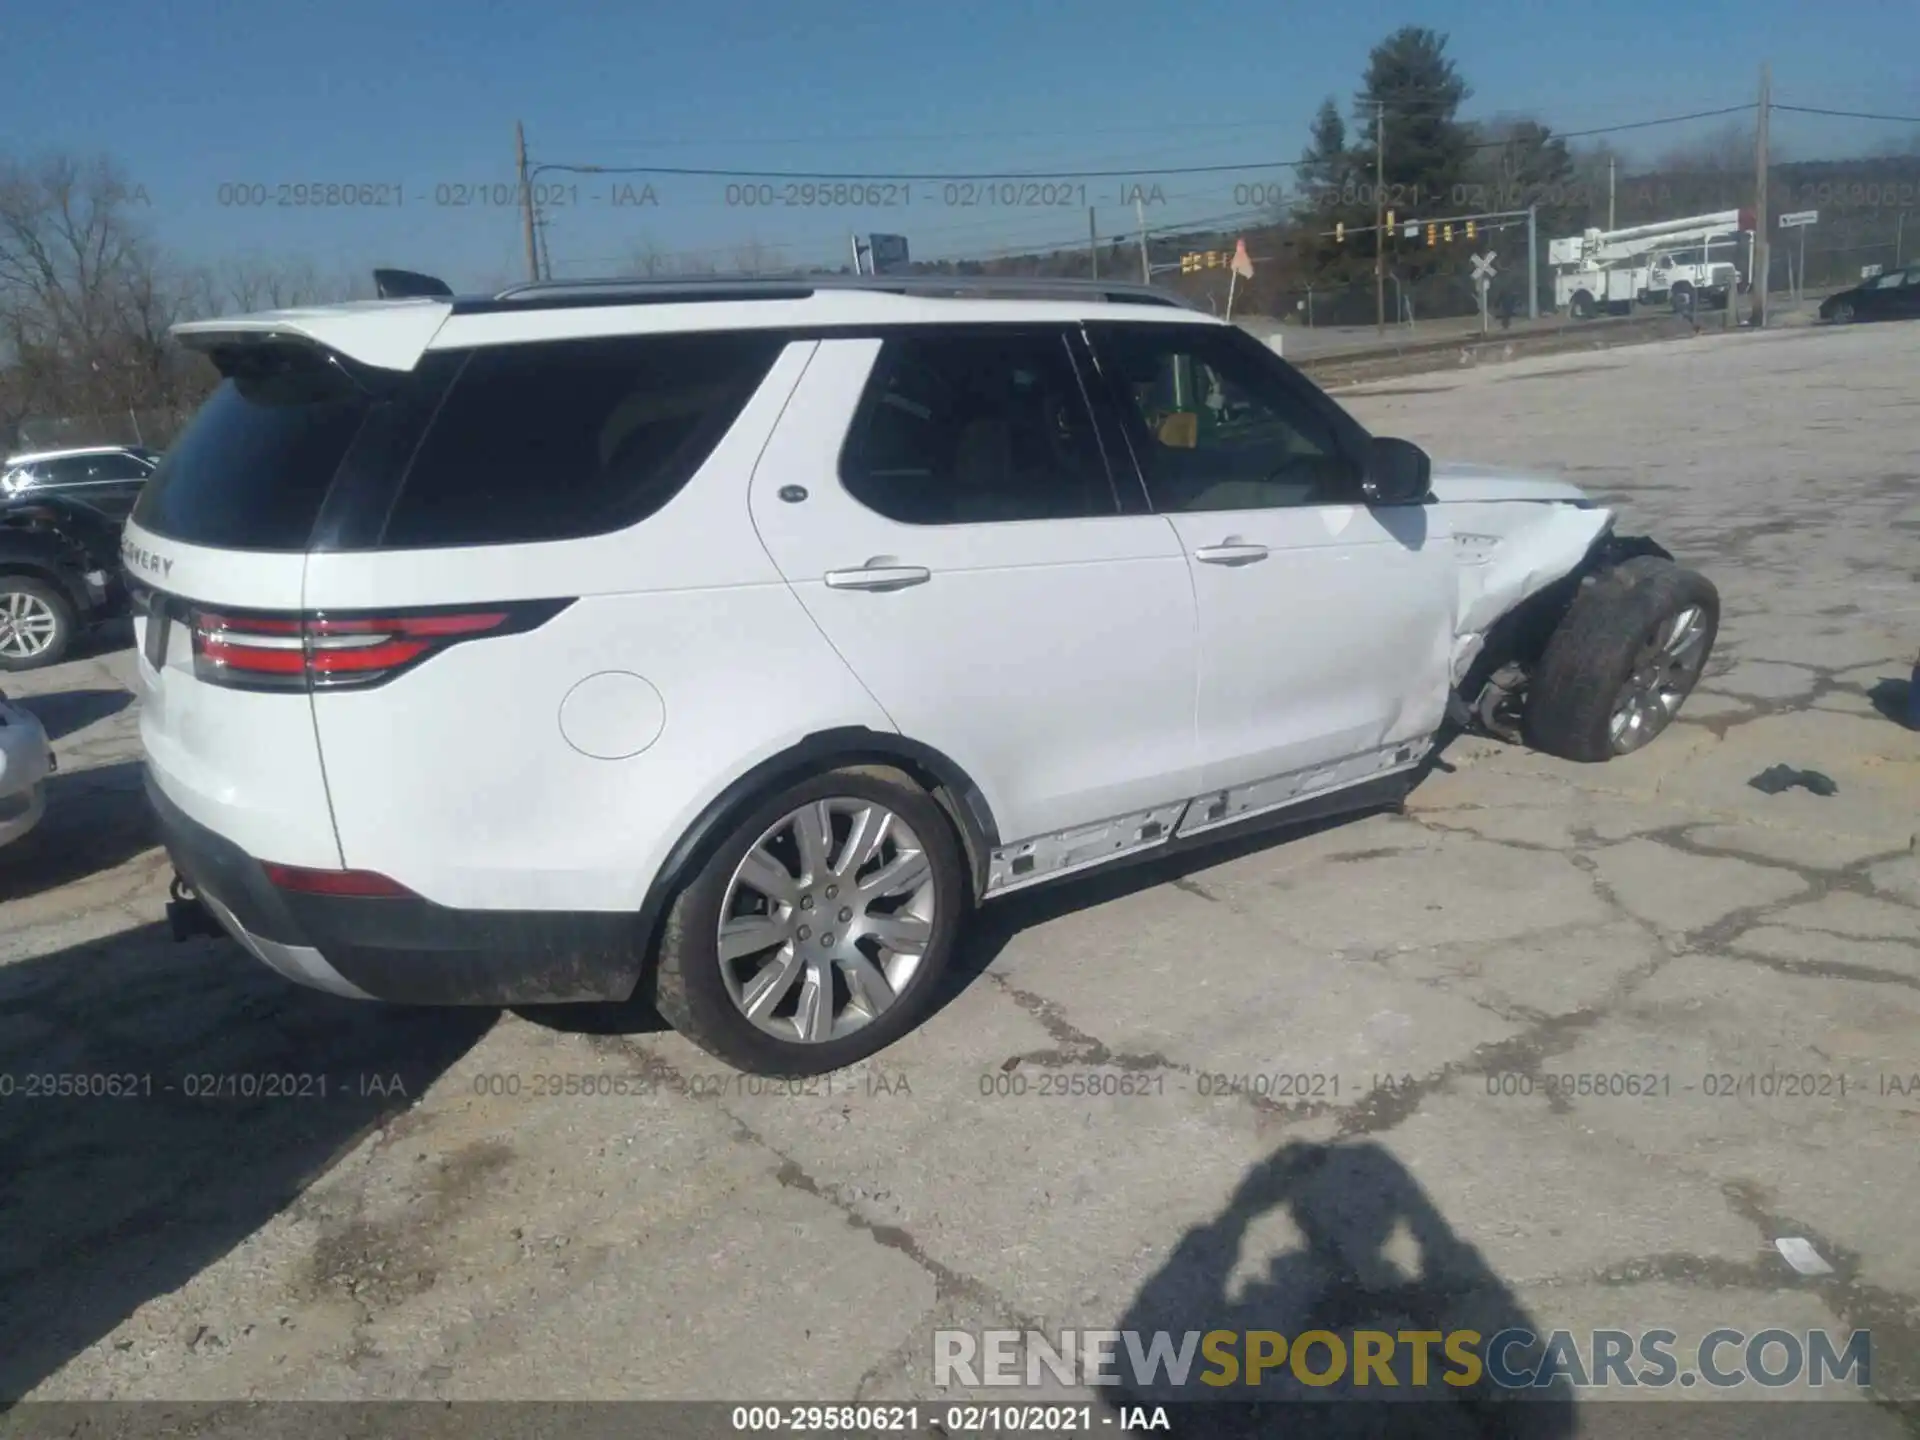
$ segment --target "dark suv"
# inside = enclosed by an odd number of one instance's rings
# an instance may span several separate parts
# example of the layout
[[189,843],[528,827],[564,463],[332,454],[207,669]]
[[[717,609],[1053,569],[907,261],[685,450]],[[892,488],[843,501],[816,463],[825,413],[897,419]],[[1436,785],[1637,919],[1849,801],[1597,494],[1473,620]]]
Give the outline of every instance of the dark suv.
[[60,662],[74,641],[93,627],[126,614],[127,592],[121,572],[119,550],[122,521],[62,494],[30,492],[31,498],[10,500],[0,493],[0,672],[35,669]]
[[159,463],[159,454],[143,447],[108,446],[47,451],[11,456],[0,467],[0,501],[57,495],[85,503],[117,521],[125,521],[146,482]]

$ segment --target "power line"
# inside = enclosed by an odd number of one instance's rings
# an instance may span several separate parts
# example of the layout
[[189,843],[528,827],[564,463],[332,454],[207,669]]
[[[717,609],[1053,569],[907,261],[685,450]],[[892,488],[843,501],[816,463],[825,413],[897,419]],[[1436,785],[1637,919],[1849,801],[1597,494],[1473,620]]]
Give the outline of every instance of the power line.
[[[924,172],[888,171],[853,172],[722,168],[651,165],[613,166],[544,162],[531,168],[530,173],[553,171],[565,173],[610,175],[639,174],[724,179],[823,181],[850,183],[915,181],[956,182],[1121,178],[1228,173],[1256,170],[1296,170],[1312,162],[1305,160],[1265,160],[1236,163],[1187,166],[1138,166],[1116,169],[1079,169],[1055,167],[1039,171]],[[1751,103],[1567,132],[1548,132],[1550,138],[1575,139],[1682,123],[1750,111],[1757,107]],[[1510,139],[1476,142],[1466,147],[1470,150],[1500,149],[1512,143]]]
[[[1654,127],[1751,111],[1757,108],[1755,101],[1743,104],[1642,121],[1563,132],[1550,132],[1549,138],[1575,139]],[[1475,145],[1474,149],[1495,148],[1511,142],[1501,141]]]
[[1903,123],[1920,124],[1920,116],[1907,116],[1842,110],[1774,103],[1771,108],[1775,110],[1822,116],[1873,120]]
[[951,182],[1006,181],[1112,178],[1182,174],[1223,173],[1256,169],[1294,169],[1306,161],[1251,161],[1240,163],[1197,166],[1079,170],[1060,166],[1040,171],[931,172],[860,172],[790,171],[649,165],[631,166],[578,165],[544,162],[533,169],[581,174],[646,174],[728,179],[825,181],[854,183],[900,181]]

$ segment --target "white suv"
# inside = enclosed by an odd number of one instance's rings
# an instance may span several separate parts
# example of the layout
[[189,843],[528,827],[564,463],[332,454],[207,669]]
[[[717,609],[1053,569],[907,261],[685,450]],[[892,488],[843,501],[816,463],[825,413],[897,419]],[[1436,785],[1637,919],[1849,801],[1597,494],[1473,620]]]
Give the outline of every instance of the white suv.
[[176,929],[219,926],[288,978],[349,996],[419,1003],[506,1004],[644,998],[701,1047],[748,1071],[798,1075],[843,1066],[892,1042],[928,1010],[964,915],[977,901],[1253,824],[1367,808],[1398,799],[1448,725],[1476,725],[1578,760],[1605,760],[1665,727],[1699,676],[1718,626],[1716,591],[1650,543],[1613,540],[1611,515],[1563,483],[1439,466],[1408,442],[1377,439],[1251,336],[1143,288],[881,280],[533,285],[475,301],[438,293],[176,326],[229,377],[165,458],[126,528],[124,559],[139,594],[143,733],[152,797],[178,871]]

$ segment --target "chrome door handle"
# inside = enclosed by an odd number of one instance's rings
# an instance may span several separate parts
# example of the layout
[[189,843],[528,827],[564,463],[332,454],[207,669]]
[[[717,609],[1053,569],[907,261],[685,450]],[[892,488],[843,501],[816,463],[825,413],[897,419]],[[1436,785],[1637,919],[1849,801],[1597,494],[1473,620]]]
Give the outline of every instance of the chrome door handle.
[[1193,551],[1193,558],[1200,563],[1234,566],[1249,564],[1267,558],[1270,552],[1266,545],[1244,542],[1235,536],[1230,536],[1225,542],[1216,545],[1199,547]]
[[827,588],[886,592],[925,583],[931,579],[931,571],[925,567],[893,563],[892,557],[876,557],[863,567],[830,571],[823,577]]

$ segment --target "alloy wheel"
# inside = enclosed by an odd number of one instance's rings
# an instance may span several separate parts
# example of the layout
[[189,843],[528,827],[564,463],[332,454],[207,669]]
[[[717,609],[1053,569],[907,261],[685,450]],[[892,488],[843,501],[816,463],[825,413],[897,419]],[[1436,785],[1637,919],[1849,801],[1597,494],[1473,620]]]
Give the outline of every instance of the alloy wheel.
[[49,604],[38,595],[25,591],[0,591],[0,654],[15,660],[32,660],[46,653],[52,646],[58,633],[58,618]]
[[885,1013],[911,983],[933,938],[937,899],[934,869],[919,838],[901,817],[882,804],[862,797],[840,796],[811,801],[777,820],[750,846],[734,870],[721,905],[716,946],[725,986],[740,1012],[757,1028],[784,1041],[815,1044],[848,1036]]
[[1707,619],[1702,606],[1686,606],[1661,624],[1636,656],[1633,669],[1618,696],[1609,719],[1609,737],[1614,754],[1624,754],[1642,747],[1665,729],[1677,713],[1697,679],[1706,655]]

